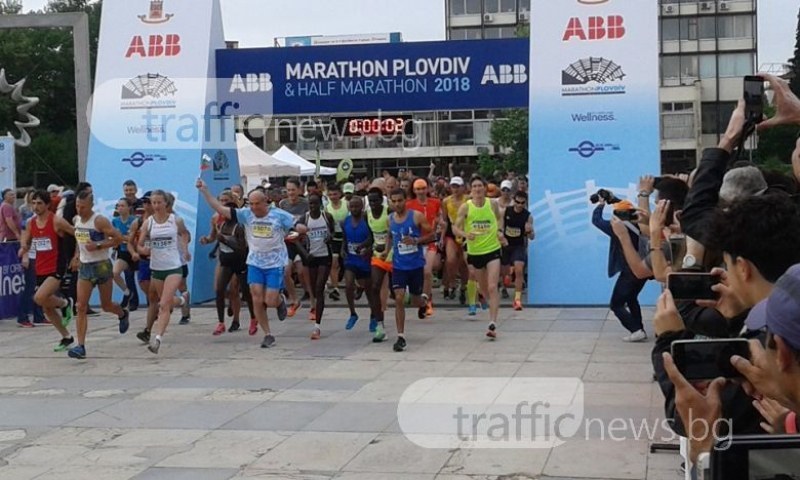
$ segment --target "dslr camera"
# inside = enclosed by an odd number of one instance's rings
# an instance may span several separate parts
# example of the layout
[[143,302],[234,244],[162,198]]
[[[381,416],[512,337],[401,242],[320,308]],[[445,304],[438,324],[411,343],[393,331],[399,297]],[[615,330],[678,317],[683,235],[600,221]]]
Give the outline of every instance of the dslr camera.
[[596,204],[602,199],[608,204],[614,204],[622,201],[611,192],[604,189],[599,189],[598,192],[590,196],[590,201],[592,204]]

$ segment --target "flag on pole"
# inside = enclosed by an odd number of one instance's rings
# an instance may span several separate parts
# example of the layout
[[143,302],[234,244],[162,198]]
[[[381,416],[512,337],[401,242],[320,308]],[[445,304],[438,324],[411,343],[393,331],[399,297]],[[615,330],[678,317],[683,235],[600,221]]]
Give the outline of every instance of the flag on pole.
[[316,161],[315,178],[319,178],[320,177],[321,167],[321,159],[319,145],[319,144],[318,140],[315,144],[316,156]]
[[346,158],[341,161],[338,166],[337,171],[337,182],[342,182],[347,181],[351,174],[353,169],[353,163],[351,159]]

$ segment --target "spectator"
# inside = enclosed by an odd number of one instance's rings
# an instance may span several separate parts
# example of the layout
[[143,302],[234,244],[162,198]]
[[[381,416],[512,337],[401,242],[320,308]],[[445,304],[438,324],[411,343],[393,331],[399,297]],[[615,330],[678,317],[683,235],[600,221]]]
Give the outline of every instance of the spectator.
[[59,205],[61,203],[63,187],[54,184],[50,184],[47,189],[47,193],[49,194],[50,198],[49,208],[52,213],[56,213]]
[[2,203],[0,203],[0,242],[6,242],[19,241],[21,234],[21,221],[19,213],[15,205],[16,197],[15,191],[11,189],[6,189],[2,191]]

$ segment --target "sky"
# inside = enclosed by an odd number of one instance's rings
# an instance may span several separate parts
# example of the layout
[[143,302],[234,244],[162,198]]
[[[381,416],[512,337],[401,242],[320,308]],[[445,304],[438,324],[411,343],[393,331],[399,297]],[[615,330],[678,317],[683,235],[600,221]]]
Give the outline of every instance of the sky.
[[[221,0],[226,39],[239,41],[242,47],[272,46],[274,38],[290,36],[401,32],[405,41],[441,40],[445,38],[444,0]],[[759,18],[759,65],[784,62],[793,55],[797,17],[800,0],[758,0]],[[42,8],[47,0],[23,0],[24,11]]]

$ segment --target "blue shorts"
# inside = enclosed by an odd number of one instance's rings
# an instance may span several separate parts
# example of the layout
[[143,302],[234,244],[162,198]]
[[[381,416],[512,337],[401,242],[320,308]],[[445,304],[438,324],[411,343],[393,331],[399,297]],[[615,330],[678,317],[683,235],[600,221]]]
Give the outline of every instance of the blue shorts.
[[254,266],[248,265],[248,285],[259,285],[264,286],[266,290],[271,290],[280,291],[285,287],[284,280],[284,267],[280,267],[267,269],[262,269]]
[[138,264],[138,282],[151,281],[150,259],[141,258]]
[[413,270],[399,270],[395,267],[392,272],[392,277],[391,282],[393,290],[405,290],[407,287],[409,292],[412,296],[418,296],[423,293],[424,273],[424,268],[421,268]]

